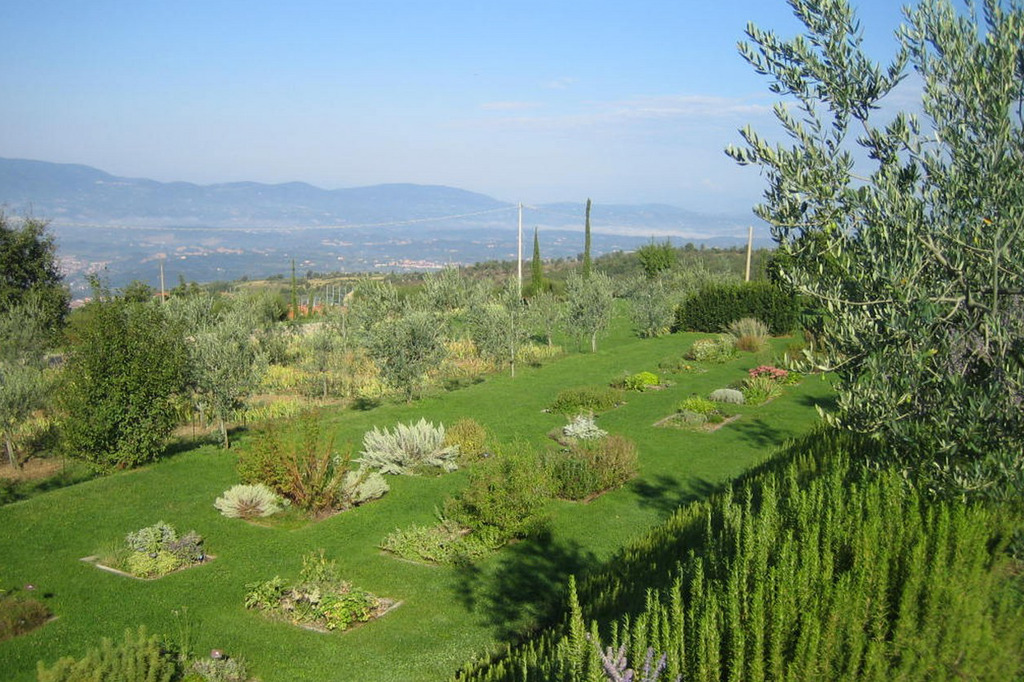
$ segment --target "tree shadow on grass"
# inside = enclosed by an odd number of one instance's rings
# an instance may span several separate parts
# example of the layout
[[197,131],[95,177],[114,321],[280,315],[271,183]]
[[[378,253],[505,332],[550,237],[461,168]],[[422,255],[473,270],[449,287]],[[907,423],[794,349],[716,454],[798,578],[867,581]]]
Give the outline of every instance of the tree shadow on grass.
[[563,610],[565,593],[570,575],[580,576],[598,565],[597,558],[575,541],[558,541],[549,530],[543,530],[537,535],[502,549],[496,560],[483,566],[469,565],[459,569],[457,590],[458,596],[470,611],[474,612],[502,641],[513,642],[538,628],[551,624]]
[[780,445],[791,434],[772,425],[763,419],[759,418],[743,419],[732,425],[732,429],[742,438],[758,448],[768,448]]
[[659,475],[649,478],[634,481],[630,486],[633,492],[638,496],[640,507],[656,510],[662,516],[667,516],[683,505],[700,499],[704,499],[721,489],[721,485],[699,477],[690,477],[685,484],[676,477],[668,475]]
[[838,408],[838,403],[836,395],[820,396],[813,396],[805,395],[799,397],[797,402],[802,406],[813,407],[819,407],[828,412],[835,412]]

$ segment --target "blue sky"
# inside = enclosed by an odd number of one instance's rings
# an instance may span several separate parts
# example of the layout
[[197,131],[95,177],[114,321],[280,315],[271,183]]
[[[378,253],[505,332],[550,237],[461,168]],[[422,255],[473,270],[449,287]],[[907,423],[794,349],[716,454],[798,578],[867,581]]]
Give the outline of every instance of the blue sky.
[[[393,1],[199,2],[0,0],[4,39],[0,51],[0,156],[92,165],[117,175],[205,183],[251,180],[262,182],[304,181],[327,189],[398,181],[450,185],[526,203],[593,200],[603,203],[663,202],[701,211],[744,212],[761,196],[757,170],[736,167],[721,151],[746,123],[768,130],[772,101],[766,81],[752,72],[735,50],[748,20],[791,36],[797,27],[784,0],[583,2]],[[893,51],[892,31],[900,20],[898,1],[862,0],[857,4],[871,52],[882,58]]]

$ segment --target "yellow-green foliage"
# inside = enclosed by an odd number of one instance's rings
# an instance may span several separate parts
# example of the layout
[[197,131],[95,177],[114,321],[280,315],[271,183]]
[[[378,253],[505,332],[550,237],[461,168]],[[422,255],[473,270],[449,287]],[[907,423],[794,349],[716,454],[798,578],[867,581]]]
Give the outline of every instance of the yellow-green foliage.
[[475,420],[464,417],[446,429],[444,439],[444,446],[458,446],[458,456],[460,463],[468,463],[476,460],[486,451],[488,436],[487,430]]
[[104,637],[99,648],[91,649],[82,659],[62,658],[49,668],[43,662],[39,662],[37,673],[38,682],[83,682],[95,680],[106,682],[170,682],[178,676],[178,664],[172,653],[165,651],[155,635],[148,635],[144,627],[140,627],[136,632],[126,631],[123,640],[117,644]]

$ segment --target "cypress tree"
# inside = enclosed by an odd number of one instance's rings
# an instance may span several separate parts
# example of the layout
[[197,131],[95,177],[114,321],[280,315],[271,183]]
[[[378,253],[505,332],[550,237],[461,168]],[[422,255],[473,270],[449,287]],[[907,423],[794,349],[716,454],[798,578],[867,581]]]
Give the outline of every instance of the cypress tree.
[[582,272],[584,278],[589,278],[592,266],[591,259],[591,228],[590,223],[591,205],[591,201],[588,197],[586,204],[585,221],[585,239]]
[[291,302],[292,319],[297,320],[299,315],[297,291],[297,283],[295,265],[295,260],[292,258],[291,265]]
[[533,244],[533,252],[531,264],[531,289],[533,294],[541,293],[543,285],[543,268],[541,260],[538,232],[538,228],[535,226]]

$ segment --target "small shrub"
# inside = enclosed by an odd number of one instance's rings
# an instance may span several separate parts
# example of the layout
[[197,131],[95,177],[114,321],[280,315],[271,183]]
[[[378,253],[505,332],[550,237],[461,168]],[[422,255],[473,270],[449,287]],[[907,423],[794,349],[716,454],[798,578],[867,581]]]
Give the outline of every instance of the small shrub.
[[627,390],[636,391],[642,391],[651,386],[657,386],[660,382],[660,378],[652,372],[644,371],[625,377],[622,382],[622,387]]
[[690,411],[679,411],[675,417],[674,420],[677,425],[685,427],[698,427],[708,423],[709,419],[708,415]]
[[109,565],[123,570],[137,577],[153,578],[162,576],[181,568],[200,563],[205,560],[204,540],[195,531],[191,531],[180,537],[172,526],[161,521],[153,525],[128,534],[125,539],[126,552],[116,554],[115,560],[109,561]]
[[753,405],[759,405],[782,394],[782,387],[776,379],[766,375],[759,375],[757,376],[748,376],[743,382],[741,389],[745,399],[746,403]]
[[559,392],[550,408],[552,412],[569,415],[591,412],[597,413],[610,410],[622,402],[622,391],[609,387],[579,387],[577,388],[565,389]]
[[715,338],[697,339],[692,345],[685,357],[690,360],[702,362],[724,362],[732,358],[736,355],[735,343],[732,337],[728,335],[721,335]]
[[269,580],[246,584],[245,608],[260,610],[272,618],[285,620],[294,624],[309,625],[329,630],[345,630],[355,623],[368,621],[386,607],[386,602],[368,592],[354,587],[348,582],[341,580],[335,563],[326,559],[322,551],[303,556],[303,567],[298,582],[293,585],[277,576]]
[[728,388],[717,389],[711,392],[709,399],[713,401],[731,404],[744,404],[745,400],[743,393],[739,390]]
[[[361,467],[356,469],[349,454],[339,454],[334,451],[333,440],[322,438],[320,422],[316,413],[305,413],[300,420],[300,438],[298,443],[286,443],[276,425],[261,432],[253,446],[249,457],[240,457],[239,471],[247,483],[264,484],[311,516],[323,516],[350,508],[381,496],[389,489],[384,479]],[[266,480],[260,480],[259,476],[266,476]]]
[[583,440],[591,440],[601,438],[607,435],[607,432],[597,426],[595,422],[593,414],[580,414],[573,418],[570,423],[562,428],[562,433],[564,437],[572,439]]
[[252,485],[238,484],[229,489],[220,497],[215,500],[214,505],[224,516],[231,518],[241,518],[246,519],[269,516],[281,510],[281,499],[272,489],[261,483]]
[[460,463],[469,463],[477,460],[486,452],[488,435],[486,429],[473,419],[463,418],[445,430],[444,443],[445,447],[456,447],[458,451],[458,456]]
[[617,435],[611,435],[595,440],[574,442],[568,449],[557,452],[550,452],[545,455],[544,466],[552,483],[555,496],[565,499],[581,500],[602,492],[618,487],[635,476],[638,468],[637,450],[635,444],[627,438]]
[[189,668],[192,674],[205,682],[248,682],[253,678],[249,677],[246,663],[241,659],[230,657],[215,659],[203,657],[192,661]]
[[381,497],[390,490],[390,486],[379,472],[361,468],[354,471],[348,471],[345,475],[343,486],[343,497],[349,506],[357,506]]
[[542,527],[545,521],[541,514],[549,488],[547,477],[537,455],[524,447],[518,447],[498,453],[493,457],[481,463],[470,471],[468,486],[454,497],[445,500],[443,515],[475,532],[490,536],[495,543],[503,544],[508,540],[529,536]]
[[718,406],[710,400],[697,396],[691,396],[681,402],[677,409],[680,412],[693,412],[707,416],[718,412]]
[[445,430],[442,424],[434,425],[421,418],[419,422],[408,424],[397,424],[394,430],[374,428],[365,434],[360,459],[363,465],[390,474],[416,474],[427,470],[438,469],[447,472],[457,469],[456,457],[458,453],[456,447],[445,444]]
[[46,622],[51,616],[49,609],[40,601],[14,590],[0,590],[0,642],[30,631]]
[[386,537],[380,546],[383,550],[405,559],[416,561],[422,561],[444,565],[465,565],[494,551],[504,544],[493,535],[474,533],[468,528],[449,519],[442,519],[440,523],[433,526],[422,526],[416,525],[403,529],[397,529]]
[[104,638],[99,648],[91,649],[82,659],[62,658],[49,668],[42,662],[38,663],[37,678],[39,682],[79,682],[87,680],[102,680],[106,682],[138,682],[143,679],[149,682],[170,682],[180,674],[176,657],[162,647],[156,635],[148,635],[143,626],[136,631],[127,630],[123,640],[116,644],[109,639]]
[[735,340],[736,347],[740,350],[751,352],[759,352],[767,346],[769,335],[767,325],[754,317],[745,317],[729,323],[726,329]]

